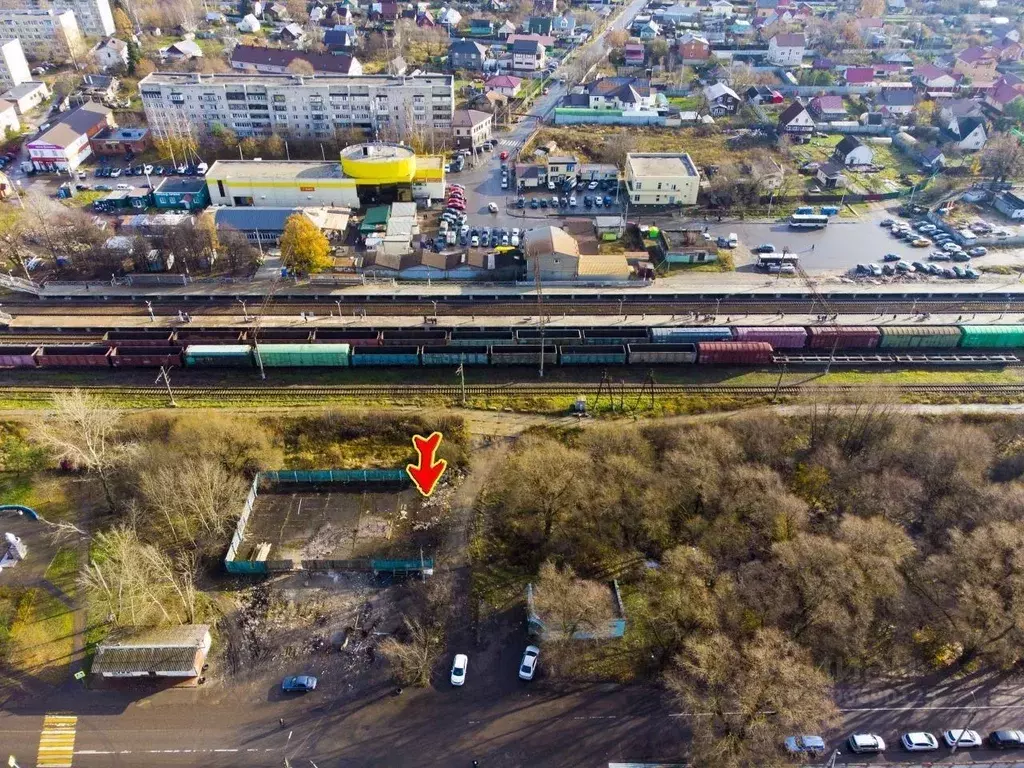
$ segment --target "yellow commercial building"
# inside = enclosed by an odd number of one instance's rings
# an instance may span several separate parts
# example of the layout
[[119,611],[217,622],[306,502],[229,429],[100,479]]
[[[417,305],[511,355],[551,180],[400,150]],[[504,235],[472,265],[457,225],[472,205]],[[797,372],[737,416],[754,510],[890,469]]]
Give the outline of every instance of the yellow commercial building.
[[348,146],[340,154],[340,163],[303,161],[223,160],[215,162],[205,176],[212,204],[216,206],[263,207],[359,207],[384,203],[443,198],[445,179],[443,158],[434,156],[419,156],[403,145],[373,143]]

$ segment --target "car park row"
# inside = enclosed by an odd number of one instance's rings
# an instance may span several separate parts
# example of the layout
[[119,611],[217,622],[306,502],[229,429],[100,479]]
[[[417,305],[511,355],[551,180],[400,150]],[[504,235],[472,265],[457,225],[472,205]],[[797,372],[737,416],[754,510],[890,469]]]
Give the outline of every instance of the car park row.
[[[1003,729],[992,731],[985,740],[974,730],[957,728],[942,731],[942,742],[951,750],[977,749],[986,746],[992,749],[1024,749],[1024,732],[1013,729]],[[810,756],[821,756],[828,749],[825,741],[821,736],[803,735],[787,737],[783,744],[785,751],[793,755]],[[845,745],[853,754],[877,754],[885,752],[888,746],[882,735],[867,733],[856,733],[847,738]],[[901,747],[908,752],[932,752],[941,749],[939,739],[929,731],[903,732],[899,740]]]

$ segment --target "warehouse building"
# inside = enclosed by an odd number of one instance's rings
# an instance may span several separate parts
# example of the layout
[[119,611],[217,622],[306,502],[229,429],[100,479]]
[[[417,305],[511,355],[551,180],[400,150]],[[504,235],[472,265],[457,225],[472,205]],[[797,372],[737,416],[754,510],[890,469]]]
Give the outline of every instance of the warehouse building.
[[92,665],[92,672],[105,678],[136,678],[140,677],[185,678],[198,678],[202,672],[212,641],[208,625],[183,625],[175,627],[147,629],[137,633],[107,640],[98,645]]
[[391,144],[360,144],[347,147],[341,152],[340,163],[300,161],[216,161],[208,171],[206,181],[212,205],[233,207],[262,207],[345,206],[354,208],[381,203],[408,202],[418,199],[443,198],[445,181],[443,161],[440,157],[418,156],[407,147]]
[[188,131],[197,136],[217,126],[229,128],[241,137],[277,134],[282,136],[329,140],[341,132],[359,130],[371,136],[383,131],[399,136],[434,131],[447,133],[451,131],[454,106],[454,76],[429,74],[411,77],[380,75],[354,76],[339,75],[245,74],[240,73],[206,74],[157,72],[150,74],[138,83],[148,124],[160,138]]

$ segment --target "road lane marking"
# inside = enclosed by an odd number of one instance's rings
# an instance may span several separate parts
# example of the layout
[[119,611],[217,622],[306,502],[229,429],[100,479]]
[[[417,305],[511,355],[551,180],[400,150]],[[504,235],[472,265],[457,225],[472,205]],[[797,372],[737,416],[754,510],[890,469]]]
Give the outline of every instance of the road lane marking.
[[43,727],[40,737],[36,763],[37,768],[71,768],[73,755],[77,723],[77,716],[53,715],[45,715],[43,723]]

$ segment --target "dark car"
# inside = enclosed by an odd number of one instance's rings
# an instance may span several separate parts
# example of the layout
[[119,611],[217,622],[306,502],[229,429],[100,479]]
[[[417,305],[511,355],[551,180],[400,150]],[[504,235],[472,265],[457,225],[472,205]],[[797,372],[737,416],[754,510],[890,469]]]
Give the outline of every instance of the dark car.
[[516,208],[521,209],[525,208],[526,202],[525,198],[523,197],[519,197],[516,202]]
[[998,730],[992,732],[988,737],[988,743],[990,747],[997,749],[1018,749],[1024,747],[1024,733],[1017,730]]
[[282,681],[282,692],[306,692],[315,690],[317,683],[317,677],[309,675],[288,676]]
[[544,209],[548,208],[548,200],[545,198],[541,198],[539,202],[540,207]]
[[604,198],[604,204],[607,208],[608,207],[612,206],[614,201],[612,197],[606,195]]
[[591,208],[593,205],[593,199],[588,195],[584,197],[584,206],[587,208]]
[[530,202],[530,208],[533,209],[537,209],[539,206],[539,202],[537,198],[532,198]]

